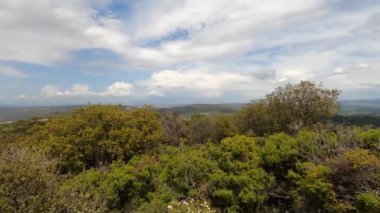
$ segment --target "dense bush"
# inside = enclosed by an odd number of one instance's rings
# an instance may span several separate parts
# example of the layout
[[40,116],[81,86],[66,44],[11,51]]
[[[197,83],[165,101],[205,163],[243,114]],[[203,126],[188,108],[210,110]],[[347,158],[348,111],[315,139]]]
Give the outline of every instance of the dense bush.
[[44,159],[41,155],[30,150],[12,149],[8,149],[8,150],[0,154],[0,212],[46,212],[58,208],[58,202],[59,198],[56,192],[59,186],[58,178],[55,172],[55,162]]
[[106,166],[114,160],[128,160],[134,155],[151,149],[161,142],[162,132],[161,124],[157,113],[150,107],[126,111],[122,106],[103,106],[95,105],[75,110],[67,116],[56,117],[50,120],[47,124],[36,129],[30,140],[40,147],[52,158],[58,159],[60,170],[64,172],[71,171],[76,171],[76,172],[90,168]]

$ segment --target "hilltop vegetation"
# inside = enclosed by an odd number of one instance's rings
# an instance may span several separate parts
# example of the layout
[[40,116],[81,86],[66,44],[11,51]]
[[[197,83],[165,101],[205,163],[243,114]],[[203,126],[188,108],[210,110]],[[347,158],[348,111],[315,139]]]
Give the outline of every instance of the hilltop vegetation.
[[380,129],[332,124],[331,119],[341,109],[337,101],[340,91],[327,89],[311,82],[301,82],[295,85],[288,85],[278,88],[264,99],[247,105],[234,113],[205,115],[196,113],[190,117],[183,117],[171,112],[160,114],[150,106],[128,110],[118,105],[92,105],[77,109],[66,115],[56,116],[48,121],[33,120],[0,126],[0,212],[198,212],[380,212]]

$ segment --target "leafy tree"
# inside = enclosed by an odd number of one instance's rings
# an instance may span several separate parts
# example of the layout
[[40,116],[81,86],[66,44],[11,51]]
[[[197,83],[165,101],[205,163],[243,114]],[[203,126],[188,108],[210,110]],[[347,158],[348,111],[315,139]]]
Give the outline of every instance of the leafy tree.
[[212,123],[209,117],[205,115],[201,114],[195,114],[191,116],[190,120],[187,121],[187,132],[188,144],[202,144],[207,142],[211,140],[213,133],[213,128]]
[[165,114],[162,118],[162,124],[164,132],[163,134],[163,138],[164,142],[173,145],[177,145],[181,143],[186,137],[186,125],[184,121],[178,114],[174,113],[167,113],[169,114]]
[[288,84],[283,87],[279,87],[273,92],[267,95],[265,99],[249,104],[241,109],[237,114],[237,124],[241,132],[245,134],[252,134],[260,136],[277,132],[296,133],[303,128],[312,126],[318,123],[324,123],[341,109],[337,99],[340,93],[338,90],[331,90],[323,88],[322,85],[318,85],[312,82],[307,81],[303,81],[298,84]]
[[303,127],[313,125],[319,122],[325,122],[329,118],[337,113],[340,107],[337,99],[340,93],[338,90],[333,89],[331,90],[323,88],[322,85],[318,85],[312,82],[306,81],[301,81],[300,83],[295,85],[289,84],[283,87],[279,87],[273,92],[265,97],[269,108],[269,112],[274,120],[275,127],[280,131],[292,133],[296,132]]
[[267,102],[264,100],[260,100],[260,101],[248,104],[242,107],[236,114],[236,124],[240,131],[240,133],[245,134],[259,136],[263,136],[273,132],[273,119],[271,116]]
[[75,110],[67,116],[62,116],[53,118],[44,126],[35,130],[35,132],[30,138],[48,153],[50,157],[59,159],[60,171],[79,171],[89,168],[105,166],[114,160],[120,159],[127,160],[136,154],[150,149],[160,143],[162,134],[162,127],[157,113],[150,107],[139,108],[127,111],[121,106],[106,106],[94,105]]
[[236,126],[235,123],[234,118],[233,116],[223,115],[212,116],[211,119],[213,128],[212,133],[213,131],[213,137],[212,135],[213,140],[211,141],[214,141],[218,143],[222,140],[227,137],[231,137],[237,134],[238,131]]

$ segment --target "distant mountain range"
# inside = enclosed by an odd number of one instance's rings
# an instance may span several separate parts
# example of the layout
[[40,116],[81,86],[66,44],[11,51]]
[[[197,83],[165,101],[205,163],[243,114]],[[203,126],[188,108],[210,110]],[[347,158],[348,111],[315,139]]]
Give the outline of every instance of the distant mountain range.
[[174,112],[183,115],[189,115],[199,113],[208,113],[206,114],[213,113],[231,113],[240,109],[243,104],[244,106],[244,103],[232,103],[228,104],[196,104],[181,106],[173,107],[161,108],[157,108],[158,111],[162,113]]
[[68,106],[62,106],[40,107],[1,107],[0,110],[0,123],[3,123],[13,121],[28,119],[35,118],[48,117],[53,116],[59,114],[63,114],[69,112],[74,109],[81,107],[82,106],[76,105],[70,105]]
[[[64,114],[82,106],[83,105],[70,105],[66,106],[61,106],[39,107],[0,107],[0,123],[35,118],[41,118],[48,117],[60,114]],[[242,106],[246,103],[229,103],[227,104],[194,104],[181,106],[177,106],[157,107],[157,109],[160,113],[164,113],[173,112],[183,115],[189,115],[197,113],[204,113],[208,114],[213,113],[231,113],[238,110]],[[341,110],[339,114],[344,115],[380,115],[380,100],[352,100],[348,101],[342,101],[342,106]]]
[[376,115],[380,115],[380,100],[353,100],[347,101],[347,100],[341,102],[341,109],[340,114],[343,115],[369,115],[367,114]]

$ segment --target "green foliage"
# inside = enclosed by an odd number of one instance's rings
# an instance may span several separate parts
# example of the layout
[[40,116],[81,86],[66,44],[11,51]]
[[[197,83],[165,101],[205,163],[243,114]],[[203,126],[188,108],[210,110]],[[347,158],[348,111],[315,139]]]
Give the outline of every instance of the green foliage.
[[142,204],[148,199],[148,193],[154,189],[150,182],[152,177],[148,169],[139,167],[137,166],[147,167],[147,158],[142,158],[137,162],[133,161],[129,164],[125,164],[122,162],[114,162],[108,171],[94,170],[89,170],[69,179],[63,183],[60,190],[63,195],[66,199],[66,207],[72,211],[79,210],[87,212],[102,212],[114,210],[125,211],[135,209]]
[[58,207],[58,196],[56,193],[58,186],[58,182],[57,177],[54,171],[54,162],[46,160],[40,155],[29,150],[9,149],[8,150],[0,154],[0,212],[45,212],[52,211]]
[[11,135],[21,136],[25,135],[31,131],[34,126],[40,125],[44,125],[46,122],[46,120],[44,119],[32,119],[30,120],[24,120],[18,121],[14,123],[4,124],[0,124],[0,139],[3,138],[7,137]]
[[358,170],[377,167],[380,166],[380,162],[378,158],[375,156],[371,154],[369,154],[369,150],[361,149],[357,149],[350,151],[343,154],[343,157],[351,164],[354,169]]
[[237,206],[244,210],[260,207],[268,198],[268,190],[272,185],[274,179],[261,168],[259,166],[260,162],[260,158],[254,139],[244,136],[234,136],[236,137],[227,138],[223,140],[218,148],[211,150],[211,155],[219,164],[220,171],[210,175],[213,187],[212,190],[212,199],[214,204],[221,208],[233,209]]
[[250,135],[261,136],[272,133],[274,129],[273,128],[273,119],[269,111],[269,108],[265,99],[257,102],[251,103],[244,106],[236,113],[236,124],[242,134],[246,134]]
[[66,210],[70,212],[78,211],[83,212],[105,212],[109,210],[107,204],[109,193],[106,188],[100,187],[105,176],[102,173],[94,170],[89,170],[65,181],[60,188],[60,192],[62,196],[64,205]]
[[338,90],[331,90],[323,88],[322,85],[318,85],[312,82],[306,81],[302,81],[297,85],[288,84],[283,87],[279,87],[273,92],[267,95],[265,99],[243,107],[237,114],[237,124],[240,128],[240,131],[245,134],[250,133],[260,136],[273,133],[274,132],[284,132],[293,134],[306,127],[309,127],[318,123],[323,123],[338,112],[340,106],[337,100],[340,93]]
[[219,142],[225,138],[227,137],[231,137],[237,134],[238,130],[238,129],[235,124],[234,117],[232,116],[228,116],[218,115],[220,116],[215,116],[210,119],[212,119],[213,127],[213,141],[218,142]]
[[213,130],[213,126],[209,117],[205,115],[199,114],[195,114],[191,116],[190,120],[187,120],[186,125],[187,123],[187,133],[188,143],[186,144],[200,144],[208,142],[211,140]]
[[380,155],[380,129],[370,129],[366,131],[359,131],[359,132],[358,136],[365,146],[365,148],[373,149],[377,151]]
[[358,208],[360,212],[379,212],[380,210],[380,198],[378,195],[371,193],[360,193],[356,196],[356,200]]
[[313,163],[308,162],[306,163],[302,163],[298,165],[295,172],[292,170],[289,171],[288,177],[294,184],[293,189],[289,192],[293,200],[293,208],[294,208],[300,211],[307,211],[305,212],[321,210],[328,208],[335,200],[335,194],[333,190],[333,185],[329,182],[328,178],[332,171],[328,167],[321,165],[317,165]]
[[360,192],[366,192],[379,191],[380,187],[380,159],[375,156],[368,151],[370,150],[360,149],[353,149],[344,152],[335,159],[331,159],[325,163],[331,168],[332,172],[330,179],[331,183],[334,185],[334,189],[335,193],[339,196],[340,200],[350,203],[354,207],[355,196]]
[[185,139],[186,137],[186,126],[185,122],[178,114],[174,113],[167,113],[169,114],[165,114],[162,118],[163,134],[163,139],[165,143],[173,145],[177,145],[181,143],[181,141]]
[[273,92],[267,95],[266,98],[270,113],[274,120],[275,127],[282,131],[291,133],[296,132],[303,127],[310,126],[319,122],[323,122],[337,113],[340,107],[337,99],[340,93],[338,90],[331,90],[323,88],[322,85],[318,85],[312,82],[306,81],[302,81],[297,85],[288,84],[283,87],[279,87]]
[[275,134],[270,136],[266,139],[265,144],[262,148],[261,151],[262,158],[264,162],[265,167],[269,170],[274,172],[278,176],[283,176],[287,174],[288,169],[292,168],[297,161],[298,153],[297,144],[295,139],[283,133],[278,133],[280,134]]
[[14,123],[4,124],[0,124],[0,153],[6,150],[10,147],[17,147],[21,148],[23,147],[19,142],[21,139],[23,137],[30,134],[32,130],[35,126],[41,126],[45,124],[46,123],[46,119],[31,119],[33,120],[18,121]]
[[59,159],[60,171],[80,171],[84,169],[103,166],[108,164],[117,159],[129,159],[137,153],[141,153],[154,147],[161,141],[162,130],[158,114],[150,107],[141,108],[128,111],[124,110],[121,106],[101,106],[95,105],[74,110],[70,115],[62,117],[56,117],[52,119],[44,126],[35,130],[35,132],[31,137],[38,145],[48,153],[50,157]]
[[217,168],[217,164],[214,162],[206,158],[204,151],[192,148],[179,147],[181,149],[175,149],[170,151],[169,155],[163,155],[161,161],[165,166],[162,171],[161,174],[162,181],[175,191],[182,197],[202,198],[206,196],[210,187],[208,182],[209,180],[209,174],[214,173]]
[[[299,153],[298,157],[304,161],[309,161],[318,162],[323,161],[327,159],[335,157],[337,155],[338,145],[338,137],[336,133],[327,131],[316,132],[312,131],[302,131],[296,136],[296,141]],[[343,149],[345,147],[340,147]],[[348,141],[343,141],[346,142]]]

